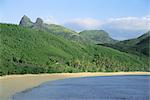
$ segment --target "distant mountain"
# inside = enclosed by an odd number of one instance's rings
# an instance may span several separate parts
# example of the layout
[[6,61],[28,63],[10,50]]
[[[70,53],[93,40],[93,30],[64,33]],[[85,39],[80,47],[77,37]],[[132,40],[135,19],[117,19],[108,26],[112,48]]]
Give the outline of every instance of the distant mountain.
[[118,50],[131,53],[135,54],[139,54],[137,55],[142,54],[148,56],[150,56],[150,31],[148,31],[148,32],[144,34],[137,38],[126,40],[117,42],[116,44],[103,44],[103,45],[114,48],[114,49],[118,49]]
[[98,43],[114,43],[117,41],[113,39],[109,36],[109,34],[103,30],[86,30],[79,33],[76,32],[66,28],[60,25],[50,24],[43,23],[43,20],[41,18],[37,18],[36,22],[34,23],[35,22],[31,22],[31,21],[28,17],[24,15],[21,20],[19,25],[25,27],[31,28],[34,29],[48,32],[58,36],[60,36],[66,39],[73,40],[71,41],[85,42],[89,42],[97,44]]
[[111,38],[108,33],[103,30],[86,30],[79,33],[82,37],[83,37],[87,39],[96,44],[101,43],[112,43],[112,44],[117,42],[117,41]]
[[[102,29],[107,30],[108,33],[111,33],[109,35],[113,38],[119,40],[123,40],[121,41],[134,38],[140,36],[147,31],[144,30],[138,29],[133,30],[135,29],[131,30],[133,29],[127,29],[121,28],[121,25],[120,28],[105,26],[104,28],[102,25]],[[113,26],[113,25],[114,24],[110,25]]]
[[31,22],[31,21],[28,17],[24,15],[21,20],[19,25],[21,26],[30,28],[42,31],[48,32],[55,35],[63,37],[63,38],[75,41],[86,41],[80,36],[78,36],[80,35],[76,32],[66,28],[60,25],[50,24],[43,23],[43,20],[41,18],[37,18],[35,23],[33,22]]
[[[0,53],[1,57],[0,62],[1,60],[0,67],[0,75],[15,74],[29,74],[46,73],[75,72],[97,72],[104,71],[102,72],[119,71],[149,71],[149,67],[148,65],[147,58],[145,58],[135,55],[126,53],[110,48],[93,44],[89,44],[85,43],[75,42],[65,39],[64,38],[50,33],[46,31],[40,31],[36,29],[23,27],[21,26],[9,24],[0,24],[1,31],[0,32],[1,39],[0,46]],[[41,19],[37,19],[36,23],[31,23],[35,25],[35,26],[31,25],[34,27],[39,27],[39,25],[43,25]],[[26,26],[28,26],[25,21],[25,24],[24,21],[20,23],[22,24]],[[54,31],[57,31],[57,27],[56,30]],[[140,43],[144,43],[144,40],[143,42]]]
[[145,55],[150,56],[150,36],[147,37],[143,39],[135,45],[136,51],[137,51]]

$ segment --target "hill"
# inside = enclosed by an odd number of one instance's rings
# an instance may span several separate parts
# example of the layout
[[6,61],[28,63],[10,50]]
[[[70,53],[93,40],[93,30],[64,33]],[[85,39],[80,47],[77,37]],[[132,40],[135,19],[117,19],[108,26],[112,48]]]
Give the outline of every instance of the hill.
[[77,42],[83,41],[81,42],[85,41],[77,32],[73,31],[62,26],[61,25],[49,24],[44,23],[42,19],[41,18],[37,18],[35,23],[30,20],[26,15],[24,15],[21,20],[19,24],[21,26],[34,29],[43,31],[48,32],[54,35],[64,37],[62,38],[67,39],[73,41],[79,41]]
[[81,42],[93,43],[97,44],[98,43],[113,43],[117,42],[117,41],[111,38],[108,33],[103,30],[86,30],[79,33],[76,32],[62,26],[61,25],[49,24],[44,23],[42,19],[41,18],[37,18],[35,23],[30,20],[26,15],[24,15],[21,20],[19,25],[25,27],[31,28],[34,29],[48,32],[54,34],[54,35],[63,37],[65,39],[73,41],[79,42],[83,43]]
[[117,42],[117,41],[111,38],[108,33],[103,30],[86,30],[84,31],[83,31],[79,33],[80,35],[88,40],[89,40],[94,43],[96,44],[101,43],[113,43]]
[[121,52],[117,50],[102,46],[97,46],[99,45],[81,43],[67,40],[62,37],[57,36],[45,31],[37,30],[26,27],[18,26],[19,25],[5,24],[0,24],[1,31],[0,32],[1,39],[0,46],[1,61],[0,66],[0,75],[13,74],[39,73],[44,73],[65,72],[83,72],[110,71],[149,71],[147,58],[143,58],[138,56]]
[[135,54],[140,55],[144,55],[149,57],[150,55],[150,50],[149,52],[150,48],[149,49],[150,45],[149,42],[150,44],[150,31],[137,38],[126,40],[117,42],[116,44],[104,44],[102,45],[107,46],[118,50],[126,52]]

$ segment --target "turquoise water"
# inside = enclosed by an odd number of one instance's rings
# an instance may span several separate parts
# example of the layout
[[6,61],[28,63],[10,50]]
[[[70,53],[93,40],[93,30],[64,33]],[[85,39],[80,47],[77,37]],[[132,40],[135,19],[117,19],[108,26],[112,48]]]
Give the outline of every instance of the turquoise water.
[[24,91],[13,96],[12,99],[15,100],[150,100],[150,90],[149,92],[150,86],[150,76],[146,75],[142,76],[104,76],[94,77],[76,78],[60,80],[49,82],[47,82],[43,84],[38,87]]

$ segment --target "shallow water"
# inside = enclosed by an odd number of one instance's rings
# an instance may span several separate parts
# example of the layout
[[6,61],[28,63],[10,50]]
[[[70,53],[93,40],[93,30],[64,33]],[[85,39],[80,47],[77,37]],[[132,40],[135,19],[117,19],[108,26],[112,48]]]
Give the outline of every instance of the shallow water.
[[146,75],[142,75],[144,76],[104,76],[92,77],[76,78],[60,80],[55,81],[51,82],[47,82],[43,84],[38,87],[24,91],[13,96],[12,99],[15,100],[150,100],[150,96],[149,98],[150,93],[149,88],[150,90],[150,76]]

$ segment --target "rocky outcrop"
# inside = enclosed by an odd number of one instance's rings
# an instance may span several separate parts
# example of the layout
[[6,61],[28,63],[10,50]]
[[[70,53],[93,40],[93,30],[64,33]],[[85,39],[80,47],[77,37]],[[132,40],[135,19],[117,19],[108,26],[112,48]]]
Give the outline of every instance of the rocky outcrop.
[[24,15],[21,20],[19,24],[21,26],[26,27],[30,27],[34,24],[33,23],[30,19],[31,18],[29,18],[25,15]]

